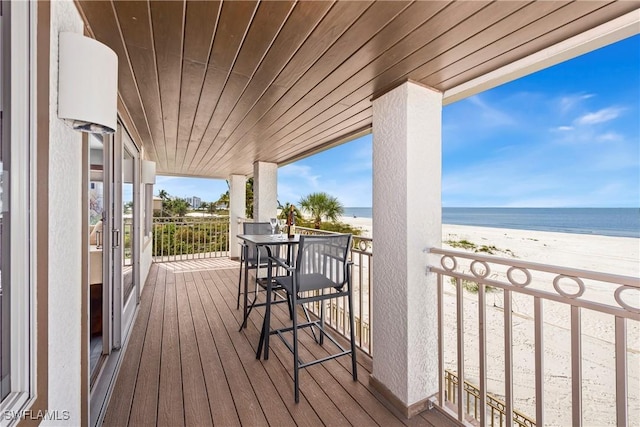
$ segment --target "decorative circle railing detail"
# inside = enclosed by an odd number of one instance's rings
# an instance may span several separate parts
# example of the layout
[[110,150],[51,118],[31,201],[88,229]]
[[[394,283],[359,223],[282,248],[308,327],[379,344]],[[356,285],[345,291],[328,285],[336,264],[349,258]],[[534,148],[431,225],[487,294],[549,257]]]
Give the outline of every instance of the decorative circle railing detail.
[[640,289],[627,286],[621,286],[616,289],[614,293],[614,297],[617,303],[622,307],[628,311],[635,313],[640,313],[640,307],[635,307],[628,304],[619,296],[625,291],[631,291],[631,292],[635,291],[640,294]]
[[[520,267],[510,267],[507,271],[507,277],[511,284],[517,287],[524,287],[528,286],[531,282],[532,278],[531,274],[526,268]],[[527,279],[523,282],[518,282],[513,276],[513,271],[518,271],[524,274]]]
[[[490,268],[487,262],[483,261],[475,260],[471,263],[470,267],[471,271],[474,275],[475,276],[479,278],[487,278],[490,273]],[[485,267],[484,268],[484,272],[480,272],[476,270],[477,266]]]
[[[584,283],[581,279],[577,277],[569,276],[562,274],[555,276],[553,281],[553,285],[556,291],[561,295],[567,298],[574,299],[583,295],[586,289]],[[574,281],[578,286],[578,291],[574,293],[570,293],[563,290],[560,281],[563,279],[569,279]]]
[[[453,272],[457,267],[457,262],[455,258],[455,257],[449,255],[445,255],[441,258],[440,262],[442,266],[446,271]],[[449,267],[447,267],[447,261],[449,261],[453,264]]]

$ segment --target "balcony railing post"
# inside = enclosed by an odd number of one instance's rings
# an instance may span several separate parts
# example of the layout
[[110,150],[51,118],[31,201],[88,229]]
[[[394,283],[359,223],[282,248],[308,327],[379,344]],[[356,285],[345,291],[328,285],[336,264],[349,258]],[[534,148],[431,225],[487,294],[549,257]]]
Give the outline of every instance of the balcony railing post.
[[[438,352],[439,386],[439,393],[438,400],[441,407],[445,407],[445,391],[443,381],[443,376],[445,375],[444,360],[444,316],[443,290],[442,275],[438,274],[437,277],[437,295],[438,305],[437,309],[438,319]],[[449,381],[446,382],[448,395],[451,399],[451,392],[449,388]],[[448,373],[446,373],[446,378],[449,378]]]
[[628,426],[627,397],[627,343],[626,318],[615,316],[615,355],[616,377],[616,419],[618,426]]
[[582,370],[581,321],[581,307],[571,306],[571,351],[572,373],[572,425],[578,427],[582,427]]
[[475,418],[480,421],[480,427],[486,427],[486,377],[486,363],[487,359],[486,354],[486,338],[485,334],[486,316],[486,304],[485,285],[479,285],[478,290],[478,307],[479,349],[479,381],[480,385],[479,398],[481,411],[477,411],[477,400],[476,405]]
[[536,405],[536,423],[541,426],[544,426],[544,350],[543,327],[544,318],[543,317],[543,302],[541,298],[535,296],[534,301],[534,319],[535,325],[534,329],[535,341],[535,371]]
[[458,380],[458,388],[457,392],[458,406],[458,421],[464,421],[464,410],[463,406],[464,402],[463,396],[464,386],[464,324],[463,291],[461,284],[461,279],[457,278],[456,281],[456,299],[457,329],[457,358]]
[[507,427],[513,427],[513,353],[512,346],[513,342],[512,337],[512,306],[511,291],[504,289],[504,337],[505,359],[505,415]]
[[[442,283],[444,277],[455,279],[456,291],[455,301],[458,319],[458,336],[463,329],[459,313],[463,310],[459,292],[462,284],[476,283],[478,292],[478,302],[480,391],[461,377],[459,381],[464,383],[466,412],[457,399],[461,399],[460,385],[455,378],[446,371],[445,379],[446,399],[458,407],[458,413],[472,414],[470,405],[481,401],[479,412],[474,405],[474,415],[479,424],[488,424],[482,417],[491,416],[490,426],[495,424],[524,427],[543,426],[547,421],[545,417],[544,385],[545,387],[544,301],[549,300],[569,306],[571,310],[570,328],[571,356],[571,390],[572,394],[571,425],[582,426],[582,346],[581,313],[583,308],[613,317],[616,323],[602,324],[603,329],[615,325],[615,388],[616,392],[615,407],[617,425],[627,425],[629,420],[628,381],[627,339],[631,333],[627,331],[627,321],[640,322],[640,309],[637,305],[637,299],[624,298],[620,296],[627,291],[631,296],[640,291],[640,278],[594,272],[458,251],[435,248],[429,251],[441,255],[440,266],[430,266],[430,270],[438,275],[438,282]],[[535,374],[533,379],[535,386],[535,420],[514,409],[513,321],[514,293],[518,295],[529,295],[533,297],[533,318],[529,325],[533,327]],[[504,343],[504,385],[505,399],[504,403],[487,393],[486,362],[487,348],[485,323],[486,319],[486,293],[489,286],[503,290]],[[458,338],[457,358],[454,362],[460,372],[464,373],[464,355],[459,348],[463,338]],[[443,289],[438,285],[438,312],[443,313]],[[454,381],[459,393],[454,393],[450,386]],[[442,354],[443,343],[439,340],[439,354]],[[609,291],[610,295],[602,295],[595,292]]]

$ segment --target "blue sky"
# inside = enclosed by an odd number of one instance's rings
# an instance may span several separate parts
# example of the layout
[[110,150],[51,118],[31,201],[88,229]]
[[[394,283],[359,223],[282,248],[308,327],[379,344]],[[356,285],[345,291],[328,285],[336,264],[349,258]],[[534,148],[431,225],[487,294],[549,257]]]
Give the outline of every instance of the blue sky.
[[[614,44],[450,105],[443,108],[443,207],[640,207],[640,35]],[[337,196],[344,206],[372,206],[372,135],[367,136],[280,168],[278,176],[278,197],[281,202],[298,202],[302,196],[319,190]],[[224,181],[162,177],[157,177],[156,193],[163,188],[171,195],[183,197],[195,195],[207,201],[215,200],[228,189]]]

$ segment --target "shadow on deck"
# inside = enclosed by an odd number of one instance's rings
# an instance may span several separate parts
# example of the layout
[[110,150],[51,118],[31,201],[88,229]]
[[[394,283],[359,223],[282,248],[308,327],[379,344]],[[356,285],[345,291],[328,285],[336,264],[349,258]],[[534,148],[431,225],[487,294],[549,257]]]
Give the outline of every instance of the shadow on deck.
[[[140,305],[104,421],[104,426],[147,425],[175,426],[184,425],[242,425],[249,426],[330,425],[381,426],[402,425],[431,426],[454,425],[437,411],[426,412],[409,420],[396,416],[377,398],[369,384],[372,361],[366,354],[358,353],[359,381],[355,382],[351,379],[350,360],[346,357],[316,365],[301,371],[301,396],[299,405],[293,402],[292,355],[278,338],[271,340],[272,355],[268,361],[256,360],[255,353],[264,310],[258,309],[252,313],[246,330],[238,332],[241,321],[241,310],[236,310],[237,262],[226,259],[212,263],[208,260],[153,265],[143,291]],[[303,360],[328,354],[307,332],[302,335],[301,356]],[[290,324],[286,307],[279,305],[274,308],[272,325]]]

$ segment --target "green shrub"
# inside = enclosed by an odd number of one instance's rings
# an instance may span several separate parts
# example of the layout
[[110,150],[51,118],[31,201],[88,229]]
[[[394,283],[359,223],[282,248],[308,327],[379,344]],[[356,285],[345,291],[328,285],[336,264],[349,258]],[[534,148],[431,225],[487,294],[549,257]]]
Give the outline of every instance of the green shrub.
[[[480,285],[476,282],[471,280],[466,279],[462,279],[461,284],[462,288],[467,291],[471,293],[478,294]],[[485,293],[495,292],[496,288],[485,284]],[[455,288],[457,284],[456,282],[456,278],[451,277],[450,282]]]

